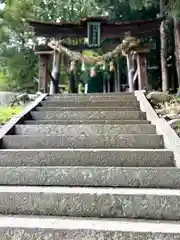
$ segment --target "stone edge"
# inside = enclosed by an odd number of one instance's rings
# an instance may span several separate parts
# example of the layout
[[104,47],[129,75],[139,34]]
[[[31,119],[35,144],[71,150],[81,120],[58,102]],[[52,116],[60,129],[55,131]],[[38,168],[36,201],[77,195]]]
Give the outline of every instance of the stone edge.
[[169,150],[173,151],[175,159],[175,165],[178,167],[180,167],[180,139],[176,133],[167,122],[165,119],[161,118],[158,117],[158,116],[150,104],[145,95],[145,91],[143,90],[137,90],[136,92],[135,90],[135,95],[140,103],[140,109],[146,113],[147,119],[148,120],[154,125],[156,126],[157,133],[161,135],[163,135],[165,147]]
[[41,94],[36,100],[30,103],[24,108],[23,109],[22,111],[12,117],[6,124],[1,127],[0,132],[0,144],[1,146],[1,141],[4,136],[14,127],[17,123],[31,111],[43,100],[44,100],[47,95],[48,94]]
[[70,225],[73,232],[74,231],[90,230],[97,231],[116,231],[127,232],[144,233],[148,232],[155,233],[165,233],[167,234],[172,233],[176,234],[176,233],[180,234],[180,223],[178,222],[161,221],[139,220],[130,220],[124,219],[116,220],[112,219],[82,218],[66,218],[58,217],[60,218],[49,216],[51,217],[45,217],[41,218],[40,216],[24,216],[20,215],[8,216],[0,215],[0,229],[8,229],[10,224],[11,229],[24,229],[29,230],[36,229],[37,231],[41,229],[43,230],[56,231],[68,231]]

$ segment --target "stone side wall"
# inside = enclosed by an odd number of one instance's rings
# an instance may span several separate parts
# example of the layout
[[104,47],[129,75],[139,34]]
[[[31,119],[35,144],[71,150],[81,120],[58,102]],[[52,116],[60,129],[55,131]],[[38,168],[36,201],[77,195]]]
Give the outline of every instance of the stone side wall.
[[17,95],[17,93],[11,92],[0,92],[0,105],[5,106],[5,105],[9,105],[15,98]]
[[34,101],[39,95],[41,95],[40,91],[35,94],[20,93],[10,92],[0,92],[0,106],[4,106],[9,105],[15,100],[19,101],[24,103],[24,104],[30,101]]

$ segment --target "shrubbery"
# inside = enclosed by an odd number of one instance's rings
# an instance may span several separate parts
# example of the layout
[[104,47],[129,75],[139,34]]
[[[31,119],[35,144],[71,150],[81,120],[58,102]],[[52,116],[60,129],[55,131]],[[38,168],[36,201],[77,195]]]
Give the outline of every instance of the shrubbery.
[[10,120],[12,117],[14,115],[21,111],[22,107],[18,106],[14,107],[0,106],[0,124],[3,124]]

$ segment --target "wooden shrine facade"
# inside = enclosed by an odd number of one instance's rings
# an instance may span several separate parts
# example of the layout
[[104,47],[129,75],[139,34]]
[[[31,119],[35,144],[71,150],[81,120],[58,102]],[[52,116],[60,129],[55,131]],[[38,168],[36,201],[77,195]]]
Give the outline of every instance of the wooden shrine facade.
[[99,22],[101,25],[101,42],[107,38],[122,38],[126,32],[130,32],[134,36],[138,36],[142,35],[145,36],[149,36],[155,31],[159,29],[162,18],[152,19],[148,20],[130,21],[116,21],[112,22],[107,19],[109,18],[103,17],[92,17],[86,18],[81,19],[81,21],[73,23],[67,22],[62,22],[58,23],[52,22],[45,22],[30,20],[28,22],[34,29],[36,36],[47,37],[53,37],[62,39],[65,38],[70,38],[74,37],[87,38],[87,22]]
[[[107,39],[117,38],[122,40],[124,36],[127,31],[132,36],[136,37],[143,36],[151,36],[159,30],[162,18],[152,19],[148,20],[132,21],[109,21],[107,17],[92,17],[88,18],[83,18],[78,22],[72,22],[74,23],[66,22],[45,22],[30,20],[28,22],[33,28],[36,36],[42,37],[59,39],[74,38],[88,38],[88,24],[93,23],[98,23],[100,26],[100,46],[106,38]],[[147,88],[148,83],[147,78],[147,69],[146,56],[148,52],[148,49],[141,49],[143,50],[132,53],[127,55],[127,63],[128,77],[129,91],[134,91],[134,83],[138,78],[138,89],[143,89]],[[48,86],[47,78],[53,81],[53,76],[48,70],[48,60],[50,56],[55,52],[46,46],[40,46],[36,52],[40,58],[39,90],[47,93]],[[80,51],[90,48],[100,47],[98,45],[90,46],[87,44],[70,44],[64,43],[65,46],[71,50]],[[116,91],[120,91],[120,79],[116,79]],[[58,65],[56,62],[56,69]],[[57,86],[55,91],[57,93]],[[117,77],[120,74],[116,74]],[[56,86],[58,85],[56,82]]]

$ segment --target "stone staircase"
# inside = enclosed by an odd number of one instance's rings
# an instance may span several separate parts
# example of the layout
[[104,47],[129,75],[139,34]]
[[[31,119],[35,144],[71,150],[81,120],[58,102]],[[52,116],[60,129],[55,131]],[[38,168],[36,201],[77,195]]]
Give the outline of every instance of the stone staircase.
[[113,239],[128,240],[180,240],[180,226],[178,222],[180,217],[180,170],[174,166],[174,157],[172,152],[164,148],[163,137],[156,134],[156,128],[147,121],[145,113],[140,111],[139,103],[134,95],[129,93],[118,94],[66,95],[50,96],[30,114],[30,118],[23,123],[16,125],[12,135],[7,135],[3,138],[0,159],[0,240],[8,239],[23,240],[106,240]]

